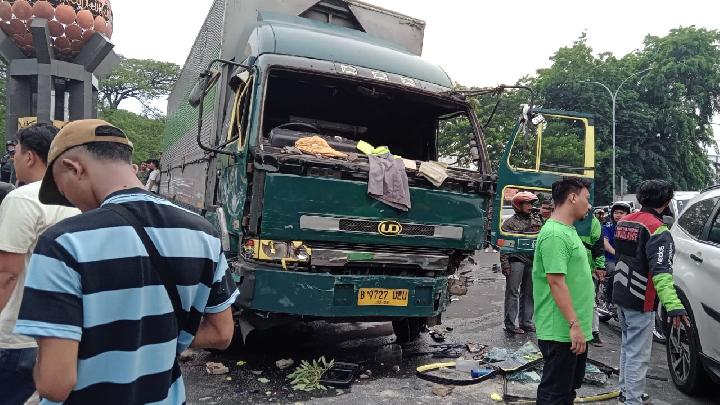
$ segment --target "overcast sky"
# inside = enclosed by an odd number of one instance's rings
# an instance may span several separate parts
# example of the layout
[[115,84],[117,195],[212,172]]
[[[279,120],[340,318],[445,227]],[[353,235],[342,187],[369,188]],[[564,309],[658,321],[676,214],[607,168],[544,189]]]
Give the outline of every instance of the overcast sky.
[[[642,47],[643,40],[647,34],[662,36],[675,27],[692,25],[720,30],[720,2],[691,0],[677,1],[658,0],[654,1],[634,0],[579,1],[561,0],[538,1],[516,0],[485,1],[475,0],[365,0],[370,3],[427,21],[423,56],[430,61],[443,67],[455,82],[469,86],[490,86],[498,84],[511,84],[524,75],[533,74],[536,69],[550,65],[549,57],[560,47],[570,45],[583,31],[587,32],[589,43],[597,53],[608,51],[620,56]],[[150,58],[183,64],[213,0],[113,0],[115,23],[113,40],[117,52],[132,58]]]
[[[544,1],[414,0],[365,0],[371,3],[426,21],[424,57],[444,68],[454,80],[464,85],[487,86],[515,82],[518,78],[550,63],[548,59],[559,47],[571,44],[583,31],[587,32],[590,44],[596,52],[609,51],[621,56],[641,47],[646,34],[664,35],[673,27],[693,25],[720,30],[720,2],[691,0],[675,1],[608,0],[604,1]],[[213,0],[116,0],[112,2],[115,18],[115,30],[113,39],[117,51],[129,57],[158,59],[183,64]]]

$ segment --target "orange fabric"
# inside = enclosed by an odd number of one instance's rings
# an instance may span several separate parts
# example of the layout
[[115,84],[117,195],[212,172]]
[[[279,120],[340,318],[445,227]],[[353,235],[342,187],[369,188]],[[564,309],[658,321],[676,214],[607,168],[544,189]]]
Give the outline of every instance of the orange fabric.
[[318,136],[304,137],[296,141],[295,146],[297,148],[304,153],[325,157],[330,157],[347,159],[348,155],[344,153],[337,151],[331,147],[329,145],[326,140]]

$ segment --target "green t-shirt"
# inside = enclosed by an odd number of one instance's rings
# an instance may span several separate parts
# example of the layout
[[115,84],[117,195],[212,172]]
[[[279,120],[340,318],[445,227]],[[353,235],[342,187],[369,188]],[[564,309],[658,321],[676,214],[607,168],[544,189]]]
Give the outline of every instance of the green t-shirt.
[[561,342],[570,342],[569,329],[569,324],[558,308],[552,296],[546,274],[564,274],[566,282],[579,323],[587,341],[592,340],[592,330],[593,306],[595,298],[594,286],[586,250],[575,229],[551,218],[543,227],[538,235],[533,264],[533,287],[535,318],[538,339]]

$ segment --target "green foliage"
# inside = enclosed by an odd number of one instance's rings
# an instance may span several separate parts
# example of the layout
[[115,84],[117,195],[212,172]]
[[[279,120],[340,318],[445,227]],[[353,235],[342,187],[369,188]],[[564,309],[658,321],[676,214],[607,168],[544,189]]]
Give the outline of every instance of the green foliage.
[[570,47],[559,50],[552,59],[552,67],[538,71],[537,84],[545,107],[591,112],[596,115],[596,162],[597,166],[596,203],[609,203],[612,198],[612,115],[610,94],[599,85],[578,82],[585,81],[596,81],[604,83],[614,91],[625,79],[638,72],[651,68],[648,72],[631,79],[624,84],[617,96],[617,186],[619,190],[619,176],[627,178],[631,192],[644,179],[661,178],[673,181],[678,189],[688,190],[699,189],[713,182],[712,173],[705,150],[713,141],[710,122],[713,115],[720,111],[720,35],[718,31],[686,27],[672,30],[666,37],[646,37],[645,48],[618,59],[609,54],[594,55],[583,36]]
[[323,374],[334,366],[334,360],[326,361],[324,356],[317,360],[313,360],[312,364],[304,359],[301,363],[287,378],[291,380],[293,389],[309,392],[316,390],[327,390],[327,388],[320,383]]
[[124,110],[103,109],[99,114],[101,118],[122,129],[133,143],[134,147],[133,159],[136,163],[153,158],[159,159],[162,151],[161,143],[165,125],[165,119],[153,119]]
[[106,108],[115,110],[119,108],[120,103],[127,99],[136,99],[143,105],[146,114],[151,113],[158,113],[151,106],[149,102],[168,95],[179,77],[180,67],[173,63],[156,61],[149,59],[130,59],[121,57],[121,62],[108,77],[102,80],[100,84],[100,99]]
[[[535,89],[538,94],[535,105],[546,108],[588,112],[595,115],[596,141],[596,177],[595,204],[608,203],[612,201],[612,102],[607,90],[588,81],[602,82],[614,90],[628,77],[647,68],[651,70],[628,80],[617,95],[617,189],[620,176],[627,178],[631,193],[642,180],[657,178],[670,179],[680,190],[696,190],[713,183],[715,179],[706,155],[706,148],[713,143],[711,120],[720,110],[720,32],[694,27],[683,27],[672,30],[664,37],[647,36],[644,48],[620,58],[608,53],[595,55],[584,33],[571,46],[560,48],[551,58],[552,66],[538,70],[536,76],[523,78],[519,82]],[[522,104],[527,104],[529,97],[523,91],[507,91],[494,119],[484,132],[493,171],[497,170],[497,164],[518,121]],[[582,141],[575,135],[558,133],[555,137],[543,139],[541,168],[546,169],[545,164],[580,167],[582,163]],[[516,144],[518,152],[510,161],[518,167],[535,167],[534,144],[536,138],[531,134],[527,140],[528,148]],[[486,120],[495,104],[495,97],[483,96],[471,101],[480,121]],[[453,130],[446,133],[456,138],[441,143],[443,153],[457,154],[460,136],[465,130],[450,126]]]

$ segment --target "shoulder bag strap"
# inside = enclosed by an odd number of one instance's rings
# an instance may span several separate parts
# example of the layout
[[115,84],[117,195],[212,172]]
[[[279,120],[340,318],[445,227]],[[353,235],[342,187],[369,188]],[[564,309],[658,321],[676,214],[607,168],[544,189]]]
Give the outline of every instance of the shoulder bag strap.
[[173,307],[177,325],[178,333],[182,330],[185,324],[186,315],[183,309],[179,293],[168,272],[169,269],[164,258],[160,254],[155,245],[136,216],[129,210],[125,207],[119,204],[109,204],[105,206],[118,214],[132,226],[144,245],[151,261],[151,266],[164,285]]

